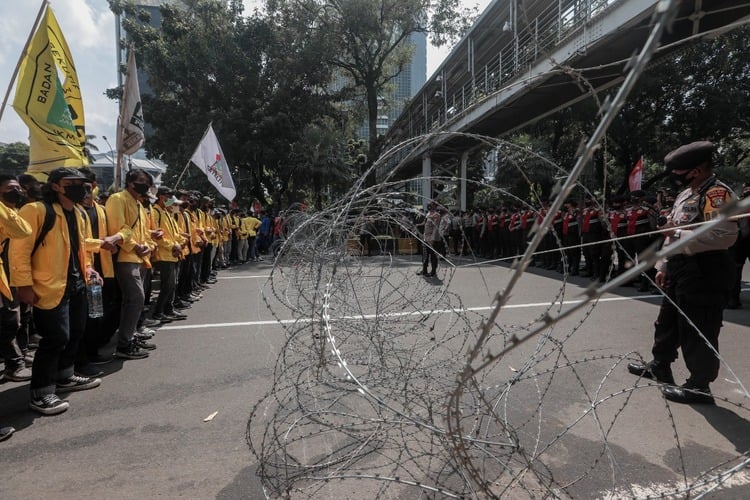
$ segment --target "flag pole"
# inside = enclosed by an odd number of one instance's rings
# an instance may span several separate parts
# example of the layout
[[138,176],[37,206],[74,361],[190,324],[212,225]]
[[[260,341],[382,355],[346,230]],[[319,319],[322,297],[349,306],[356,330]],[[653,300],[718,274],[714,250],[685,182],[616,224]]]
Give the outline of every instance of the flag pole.
[[0,110],[0,121],[1,121],[8,101],[10,92],[14,84],[20,68],[21,63],[25,57],[34,34],[38,28],[40,20],[48,4],[48,0],[42,0],[42,3],[26,42],[18,60],[17,64],[14,71],[7,89]]
[[176,189],[185,173],[189,167],[191,160],[188,160],[188,161],[185,166],[177,180],[174,186],[174,189]]
[[[176,189],[185,173],[189,167],[190,163],[192,160],[192,155],[191,158],[186,164],[183,170],[177,180],[175,184],[174,189]],[[198,148],[200,145],[205,138],[209,130],[211,129],[212,125],[212,121],[211,121],[204,132],[204,133],[201,139],[198,144]],[[197,152],[197,147],[196,150]]]

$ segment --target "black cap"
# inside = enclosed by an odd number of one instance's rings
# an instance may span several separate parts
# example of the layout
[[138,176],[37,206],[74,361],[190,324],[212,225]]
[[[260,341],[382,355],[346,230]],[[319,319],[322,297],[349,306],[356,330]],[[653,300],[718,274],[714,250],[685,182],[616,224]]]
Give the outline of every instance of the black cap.
[[172,189],[166,186],[160,186],[157,190],[156,195],[159,196],[171,196],[174,194]]
[[73,168],[60,167],[49,172],[47,182],[59,184],[62,179],[76,179],[86,181],[89,179],[82,173],[78,170]]
[[699,141],[681,146],[667,154],[663,160],[668,170],[686,170],[691,169],[708,162],[710,164],[712,153],[714,149],[714,144],[709,141]]

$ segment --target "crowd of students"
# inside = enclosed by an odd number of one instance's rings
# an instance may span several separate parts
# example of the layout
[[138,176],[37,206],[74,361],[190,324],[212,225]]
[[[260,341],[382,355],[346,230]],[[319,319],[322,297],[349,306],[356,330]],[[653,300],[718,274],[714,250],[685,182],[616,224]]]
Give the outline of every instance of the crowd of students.
[[[102,365],[116,358],[131,360],[147,358],[156,345],[151,342],[158,325],[187,319],[186,311],[216,279],[217,270],[239,263],[262,260],[261,254],[267,252],[273,238],[281,229],[281,218],[262,212],[256,218],[251,210],[214,206],[214,200],[196,191],[173,190],[162,185],[155,190],[150,173],[137,169],[127,172],[124,189],[108,196],[99,192],[94,173],[88,169],[59,168],[50,172],[44,185],[31,176],[0,175],[0,246],[3,264],[0,273],[0,354],[3,364],[2,378],[6,381],[30,383],[30,408],[47,416],[67,411],[69,403],[58,396],[63,393],[91,389],[101,385]],[[0,428],[0,441],[10,435],[12,428]],[[152,282],[158,281],[158,293],[152,298]]]

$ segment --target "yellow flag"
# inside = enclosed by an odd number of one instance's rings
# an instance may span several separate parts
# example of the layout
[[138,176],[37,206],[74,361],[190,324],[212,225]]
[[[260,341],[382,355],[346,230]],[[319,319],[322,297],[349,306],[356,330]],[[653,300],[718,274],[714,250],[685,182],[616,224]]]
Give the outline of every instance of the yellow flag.
[[78,78],[72,56],[52,11],[48,6],[44,17],[22,61],[13,107],[29,128],[30,142],[30,161],[28,172],[32,174],[44,173],[60,166],[79,167],[89,164],[84,150],[85,142],[85,126],[83,106]]

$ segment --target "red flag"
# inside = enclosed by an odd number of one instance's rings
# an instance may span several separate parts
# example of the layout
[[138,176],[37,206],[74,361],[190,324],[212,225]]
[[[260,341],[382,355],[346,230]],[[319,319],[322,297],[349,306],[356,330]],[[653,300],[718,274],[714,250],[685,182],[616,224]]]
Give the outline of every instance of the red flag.
[[636,163],[631,171],[629,175],[629,189],[631,192],[641,190],[642,183],[643,165],[643,157],[641,157]]

